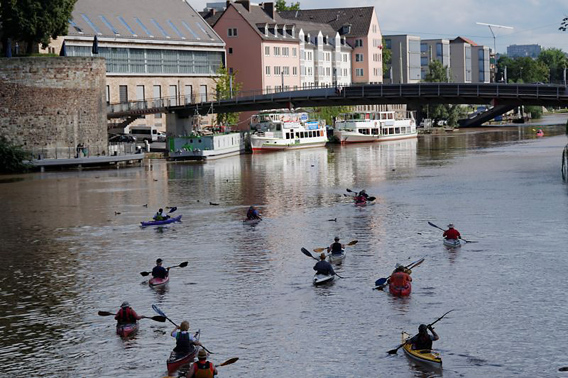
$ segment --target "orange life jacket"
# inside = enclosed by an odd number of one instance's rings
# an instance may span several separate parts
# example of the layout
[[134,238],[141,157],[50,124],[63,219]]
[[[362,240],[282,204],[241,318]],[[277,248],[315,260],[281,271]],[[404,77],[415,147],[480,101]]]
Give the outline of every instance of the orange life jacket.
[[215,369],[214,365],[210,362],[206,360],[203,364],[199,361],[198,361],[194,363],[193,368],[194,373],[193,377],[196,378],[213,378],[214,376]]

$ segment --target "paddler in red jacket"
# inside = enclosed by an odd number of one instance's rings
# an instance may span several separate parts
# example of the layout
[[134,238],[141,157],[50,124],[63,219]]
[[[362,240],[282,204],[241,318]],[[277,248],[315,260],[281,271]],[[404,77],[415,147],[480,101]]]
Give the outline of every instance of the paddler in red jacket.
[[454,224],[450,223],[447,227],[448,227],[448,230],[444,231],[443,236],[446,239],[461,239],[461,235],[460,235],[459,231],[454,228]]
[[115,318],[117,321],[118,325],[125,324],[133,324],[142,318],[130,307],[129,303],[125,301],[122,304],[120,310],[116,313]]
[[404,266],[396,264],[398,265],[388,280],[387,283],[391,283],[396,287],[407,287],[409,282],[413,281],[411,277],[408,272],[406,271],[411,272],[410,270],[405,268]]

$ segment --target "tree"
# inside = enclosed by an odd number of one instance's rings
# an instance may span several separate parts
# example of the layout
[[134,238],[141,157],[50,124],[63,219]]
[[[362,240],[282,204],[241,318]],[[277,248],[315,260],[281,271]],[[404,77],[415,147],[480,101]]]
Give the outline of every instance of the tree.
[[[425,110],[427,117],[433,120],[433,125],[437,126],[439,120],[447,120],[448,124],[453,125],[453,119],[458,108],[442,104],[435,105],[426,105]],[[444,82],[448,82],[449,80],[448,67],[443,66],[441,62],[437,60],[432,60],[428,66],[428,72],[424,80],[426,82],[435,82],[439,83]],[[457,123],[456,119],[455,123]]]
[[382,67],[383,77],[385,77],[385,73],[387,72],[388,64],[392,64],[392,53],[391,49],[387,48],[385,39],[383,37],[382,42]]
[[12,173],[23,172],[29,169],[30,165],[24,162],[27,160],[31,160],[30,154],[26,152],[19,146],[15,145],[7,140],[5,137],[0,137],[0,173]]
[[568,66],[568,60],[565,53],[561,49],[553,48],[543,49],[536,60],[546,65],[549,69],[550,74],[550,78],[549,82],[553,83],[557,83],[564,82],[564,71]]
[[[214,79],[216,91],[216,100],[230,99],[234,97],[237,92],[242,88],[242,84],[236,81],[235,76],[236,73],[229,73],[225,67],[221,66],[217,72],[218,76]],[[217,124],[220,125],[228,126],[237,124],[239,119],[239,113],[217,113],[216,120]]]
[[2,25],[3,39],[11,39],[17,41],[21,41],[26,43],[26,53],[31,54],[35,45],[41,43],[44,48],[49,44],[51,40],[67,33],[69,21],[75,4],[77,0],[3,0],[0,9],[0,24]]
[[502,56],[497,63],[499,75],[503,77],[505,68],[506,66],[507,74],[507,81],[510,83],[525,83],[548,82],[549,80],[550,70],[548,66],[541,61],[535,60],[529,57],[519,57],[512,59],[506,56]]
[[441,62],[437,60],[432,60],[428,66],[428,74],[427,72],[424,82],[449,82],[448,66],[443,66]]
[[327,107],[313,108],[314,112],[317,113],[319,119],[325,119],[327,125],[333,126],[334,120],[338,115],[352,112],[352,107],[346,106],[330,106],[332,107]]
[[277,11],[296,10],[300,10],[300,4],[299,2],[293,3],[291,1],[290,5],[286,5],[286,1],[284,0],[277,0],[275,3],[275,7]]

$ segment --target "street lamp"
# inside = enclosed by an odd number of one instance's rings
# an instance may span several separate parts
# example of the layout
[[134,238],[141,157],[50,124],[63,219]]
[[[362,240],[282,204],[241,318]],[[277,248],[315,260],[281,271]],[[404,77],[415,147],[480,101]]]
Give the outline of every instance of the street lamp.
[[513,27],[500,25],[490,24],[486,23],[476,22],[476,24],[486,26],[488,26],[491,33],[493,37],[494,41],[494,54],[496,54],[496,36],[493,30],[493,28],[513,29],[515,29]]

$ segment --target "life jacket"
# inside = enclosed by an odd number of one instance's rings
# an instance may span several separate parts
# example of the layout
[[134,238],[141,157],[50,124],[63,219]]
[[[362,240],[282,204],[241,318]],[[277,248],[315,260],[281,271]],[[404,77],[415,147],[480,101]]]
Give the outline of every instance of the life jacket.
[[331,253],[334,254],[338,254],[342,252],[342,244],[337,242],[334,242],[331,247]]
[[397,272],[392,274],[390,278],[390,282],[396,287],[406,287],[410,281],[410,276],[407,274],[403,272]]
[[125,308],[121,308],[118,313],[116,319],[118,323],[123,324],[129,324],[136,323],[137,320],[133,313],[133,310],[129,307]]
[[355,203],[366,203],[367,199],[365,196],[360,195],[355,197]]
[[193,377],[196,378],[213,378],[214,376],[215,368],[213,364],[211,362],[207,361],[203,362],[198,361],[194,363],[193,368],[194,373]]
[[188,352],[191,348],[192,343],[191,342],[189,337],[189,333],[187,332],[178,331],[176,335],[176,346],[173,350],[177,353],[184,353]]
[[432,340],[430,336],[429,335],[425,335],[423,336],[419,334],[420,335],[417,335],[413,341],[413,345],[414,349],[418,350],[427,349],[429,350],[432,349]]

